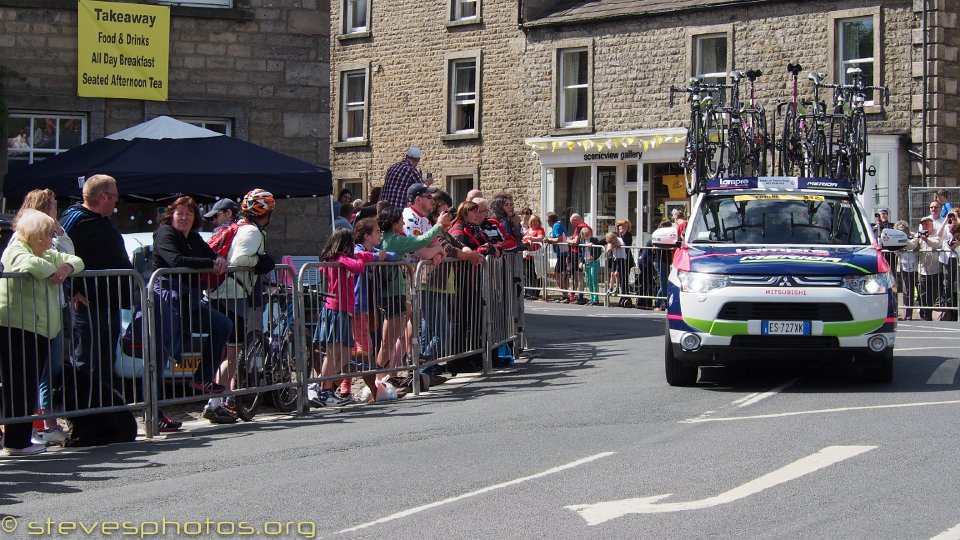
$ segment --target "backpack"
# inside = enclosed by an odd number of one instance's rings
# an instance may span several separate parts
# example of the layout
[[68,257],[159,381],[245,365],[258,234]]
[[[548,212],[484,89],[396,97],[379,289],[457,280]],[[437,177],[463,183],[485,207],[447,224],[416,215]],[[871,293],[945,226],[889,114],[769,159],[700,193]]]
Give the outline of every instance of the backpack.
[[[246,221],[242,222],[236,221],[225,226],[218,228],[207,242],[211,249],[219,256],[226,258],[233,241],[240,227],[246,225],[254,225]],[[218,274],[211,272],[201,274],[201,283],[208,289],[212,290],[218,287],[226,278],[226,273],[222,274]]]

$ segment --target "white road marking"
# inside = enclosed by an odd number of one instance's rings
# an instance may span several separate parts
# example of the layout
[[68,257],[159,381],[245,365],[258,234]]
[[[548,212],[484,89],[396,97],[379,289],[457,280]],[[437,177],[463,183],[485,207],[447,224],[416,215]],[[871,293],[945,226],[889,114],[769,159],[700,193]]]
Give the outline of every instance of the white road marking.
[[898,408],[902,408],[943,405],[951,405],[960,404],[960,400],[950,400],[948,401],[925,402],[897,404],[823,409],[770,414],[734,417],[706,418],[693,418],[680,421],[679,423],[727,422],[732,421],[764,419],[788,417],[794,416],[820,414],[842,412]]
[[708,508],[736,501],[778,485],[798,478],[876,448],[876,446],[832,446],[826,448],[740,486],[715,496],[695,501],[664,503],[658,502],[673,495],[668,494],[606,502],[565,506],[565,508],[575,511],[590,525],[596,525],[629,514],[643,514],[673,512]]
[[957,371],[960,366],[960,359],[954,359],[948,359],[941,363],[939,367],[935,370],[928,380],[926,384],[945,384],[950,385],[954,382]]
[[748,406],[759,402],[775,395],[798,382],[801,378],[795,378],[783,384],[768,391],[751,394],[733,402],[738,408]]
[[936,349],[956,349],[956,345],[951,346],[932,346],[922,347],[904,348],[898,347],[895,349],[897,352],[910,351],[931,350]]
[[960,524],[959,524],[939,534],[930,540],[960,540]]
[[393,514],[376,520],[339,531],[339,533],[348,533],[413,515],[431,509],[503,488],[512,486],[567,470],[593,461],[607,457],[615,454],[615,452],[605,452],[584,458],[532,475],[490,486],[454,497],[423,505]]

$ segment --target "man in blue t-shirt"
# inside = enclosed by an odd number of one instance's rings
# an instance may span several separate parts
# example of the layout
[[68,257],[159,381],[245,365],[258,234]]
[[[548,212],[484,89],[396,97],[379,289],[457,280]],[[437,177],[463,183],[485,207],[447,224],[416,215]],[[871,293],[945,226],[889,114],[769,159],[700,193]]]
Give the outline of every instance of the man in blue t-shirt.
[[[547,212],[547,224],[550,229],[550,231],[545,239],[545,242],[553,245],[553,249],[556,256],[556,261],[554,269],[554,274],[557,285],[561,290],[567,289],[568,285],[568,274],[570,254],[569,246],[566,242],[566,229],[558,217],[554,212]],[[569,300],[565,294],[561,294],[561,298],[554,301],[557,302],[569,303]]]

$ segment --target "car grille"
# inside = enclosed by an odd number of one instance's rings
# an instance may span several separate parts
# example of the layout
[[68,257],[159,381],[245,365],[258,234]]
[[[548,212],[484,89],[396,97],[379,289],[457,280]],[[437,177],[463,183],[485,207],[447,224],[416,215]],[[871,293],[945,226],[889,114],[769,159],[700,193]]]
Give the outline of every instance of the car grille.
[[838,287],[842,285],[843,277],[833,276],[782,276],[778,275],[770,276],[733,275],[729,277],[729,282],[731,286],[761,286],[765,287],[776,286],[828,287]]
[[839,347],[839,343],[838,338],[831,336],[734,336],[731,340],[731,346],[734,347],[760,349],[774,349],[791,350],[814,349],[835,349]]
[[753,320],[803,320],[833,322],[854,320],[847,306],[841,303],[808,303],[786,302],[771,303],[757,302],[727,302],[718,313],[717,319],[742,321]]

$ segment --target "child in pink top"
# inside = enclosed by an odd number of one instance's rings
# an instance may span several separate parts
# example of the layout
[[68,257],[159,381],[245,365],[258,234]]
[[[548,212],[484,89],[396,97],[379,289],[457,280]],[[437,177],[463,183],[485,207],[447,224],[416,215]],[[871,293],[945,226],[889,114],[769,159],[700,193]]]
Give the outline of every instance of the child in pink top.
[[[339,264],[326,266],[322,269],[327,287],[326,297],[314,341],[325,345],[325,353],[320,371],[321,377],[330,377],[339,373],[345,373],[354,341],[351,328],[355,301],[354,295],[355,277],[363,273],[366,263],[373,261],[374,257],[373,253],[361,252],[355,253],[352,232],[348,229],[338,229],[329,238],[321,254],[321,262]],[[339,403],[338,399],[334,397],[333,387],[337,381],[331,379],[321,382],[322,389],[317,396],[311,396],[310,401],[312,405],[320,407]],[[385,253],[379,257],[384,259]]]

